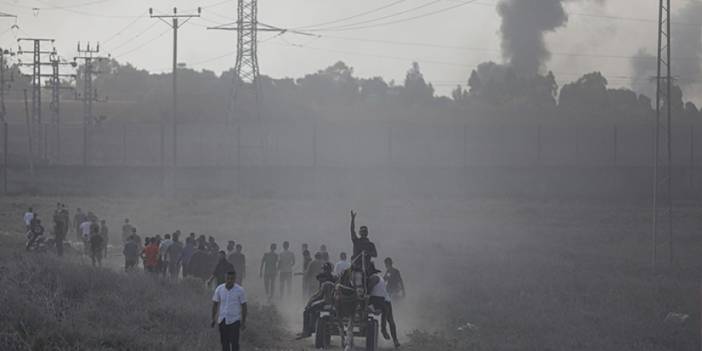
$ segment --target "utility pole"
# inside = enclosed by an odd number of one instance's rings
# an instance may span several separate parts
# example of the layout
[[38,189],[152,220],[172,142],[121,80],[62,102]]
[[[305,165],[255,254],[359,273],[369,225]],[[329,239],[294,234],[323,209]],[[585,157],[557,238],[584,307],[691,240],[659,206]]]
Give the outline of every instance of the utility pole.
[[[42,50],[42,43],[54,43],[55,39],[39,38],[19,38],[17,43],[27,42],[31,42],[32,46],[32,50],[26,51],[19,47],[17,55],[28,54],[32,54],[32,63],[20,63],[20,65],[32,66],[32,74],[26,76],[31,76],[31,100],[32,104],[31,109],[31,120],[29,133],[33,133],[35,130],[39,133],[41,133],[43,126],[41,99],[42,80],[41,67],[44,65],[50,65],[51,63],[46,61],[42,61],[42,56],[49,55],[55,52],[55,50]],[[38,134],[35,139],[38,144],[37,150],[38,154],[42,154],[41,150],[42,148],[41,142],[42,142],[41,134]],[[34,125],[38,126],[35,129]]]
[[659,234],[667,234],[669,247],[669,258],[671,265],[674,261],[673,244],[673,219],[672,214],[673,210],[672,195],[672,163],[671,92],[673,78],[671,74],[671,23],[670,0],[659,0],[658,43],[656,88],[656,109],[655,142],[653,166],[653,199],[652,238],[652,268],[655,273],[658,257],[657,247]]
[[103,60],[104,58],[96,55],[100,53],[100,47],[99,42],[95,47],[91,47],[90,43],[87,43],[85,47],[81,47],[79,42],[77,48],[78,55],[73,60],[83,60],[83,70],[82,74],[83,84],[83,91],[82,96],[84,117],[83,124],[83,148],[82,163],[85,168],[88,164],[88,151],[89,145],[88,130],[89,126],[93,121],[93,103],[97,98],[92,86],[93,76],[98,73],[93,66],[93,62]]
[[51,100],[50,107],[52,114],[52,122],[55,126],[56,139],[54,152],[56,161],[60,161],[61,152],[60,115],[60,94],[61,90],[70,90],[75,89],[71,86],[61,86],[61,77],[76,78],[76,74],[60,74],[60,67],[63,65],[69,65],[72,67],[76,67],[75,61],[71,62],[65,62],[55,51],[50,56],[50,61],[52,70],[52,74],[43,75],[41,76],[50,77],[45,88],[51,90],[52,99]]
[[[151,18],[155,18],[160,20],[173,29],[173,44],[172,91],[173,95],[172,108],[172,142],[173,168],[177,167],[177,138],[178,104],[177,81],[177,57],[178,29],[193,18],[200,17],[201,13],[201,8],[198,7],[197,14],[179,14],[177,8],[173,7],[173,14],[154,14],[153,8],[149,8],[149,14]],[[167,19],[171,19],[170,23]],[[182,22],[179,20],[184,19]]]
[[[9,126],[6,118],[7,114],[5,102],[5,89],[7,88],[6,83],[7,82],[6,75],[7,61],[6,56],[14,56],[14,53],[9,50],[4,49],[0,49],[0,120],[3,126],[3,193],[8,194],[7,180],[8,176],[8,151],[9,144],[8,140],[9,134],[8,130]],[[11,77],[11,81],[13,81],[13,77]]]

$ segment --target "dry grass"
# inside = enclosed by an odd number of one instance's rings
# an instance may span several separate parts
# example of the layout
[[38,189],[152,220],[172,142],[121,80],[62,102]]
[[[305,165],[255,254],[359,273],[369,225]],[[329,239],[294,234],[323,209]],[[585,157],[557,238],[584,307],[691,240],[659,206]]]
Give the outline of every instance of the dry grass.
[[[676,351],[699,350],[699,310],[702,245],[698,232],[702,225],[699,204],[680,205],[675,212],[677,269],[650,274],[650,210],[647,204],[576,202],[535,202],[487,199],[461,200],[402,200],[360,196],[356,199],[328,200],[206,198],[186,199],[126,198],[62,198],[73,207],[89,208],[107,216],[110,224],[128,215],[147,233],[176,228],[214,234],[221,241],[232,238],[242,243],[254,268],[269,243],[290,240],[297,251],[300,242],[307,241],[314,246],[325,242],[334,256],[341,250],[349,250],[347,214],[350,206],[361,210],[361,224],[368,224],[381,256],[393,256],[407,283],[409,298],[394,307],[405,351],[459,350],[644,351]],[[105,301],[114,305],[120,302],[115,295],[135,300],[114,315],[120,326],[130,326],[145,343],[156,341],[198,347],[204,335],[216,343],[216,332],[204,329],[208,297],[198,286],[176,287],[173,298],[160,296],[159,291],[170,289],[167,283],[108,273],[105,277],[91,278],[99,292],[84,292],[91,280],[76,282],[84,297],[59,301]],[[71,325],[52,316],[33,319],[51,321],[41,335],[52,335],[54,328],[80,342],[99,340],[106,335],[113,341],[131,340],[137,336],[109,327],[86,331],[83,326],[110,322],[90,315],[88,307],[78,307],[71,318],[85,334],[77,334]],[[55,278],[63,273],[44,273],[27,289],[8,279],[25,270],[56,272],[52,259],[40,259],[36,262],[22,258],[16,263],[6,258],[0,266],[11,267],[14,273],[1,275],[0,286],[10,285],[12,296],[32,291],[49,296]],[[32,203],[46,213],[59,198],[0,198],[0,205],[12,210],[0,213],[0,223],[10,228],[20,225],[21,212]],[[257,311],[258,318],[273,318],[248,331],[247,342],[255,346],[276,344],[265,339],[266,332],[279,325],[275,311]],[[152,303],[148,310],[166,314],[174,303],[183,318],[166,315],[164,325],[153,326],[151,316],[140,307]],[[20,338],[14,317],[0,319],[5,338]],[[680,312],[691,316],[684,324],[672,324],[663,322],[668,312]],[[76,277],[91,277],[101,271],[69,264]],[[53,311],[50,305],[12,308],[15,317],[24,315],[18,311]],[[254,296],[261,293],[261,282],[252,277],[246,288]],[[0,315],[5,316],[5,292],[0,290]],[[664,240],[660,242],[661,261],[666,261]],[[191,328],[196,331],[178,339],[178,335]],[[476,327],[458,330],[469,322]],[[11,301],[19,307],[29,302]],[[311,340],[301,346],[312,347]]]
[[[201,282],[188,281],[178,284],[140,274],[127,275],[104,269],[96,269],[69,259],[61,260],[49,255],[19,253],[5,247],[0,258],[0,317],[0,350],[11,350],[216,350],[219,346],[217,330],[209,327],[210,302],[211,293],[204,289]],[[250,303],[249,329],[243,336],[244,345],[265,349],[276,347],[285,335],[278,313],[273,308]],[[15,241],[4,236],[3,246]]]

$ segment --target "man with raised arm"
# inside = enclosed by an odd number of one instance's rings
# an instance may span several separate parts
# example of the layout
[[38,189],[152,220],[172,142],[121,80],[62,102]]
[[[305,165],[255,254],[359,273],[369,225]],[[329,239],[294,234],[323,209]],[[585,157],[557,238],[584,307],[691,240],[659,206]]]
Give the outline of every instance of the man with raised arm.
[[[356,234],[355,227],[355,218],[357,213],[352,210],[351,213],[351,222],[350,227],[351,237],[353,245],[352,266],[355,270],[363,270],[364,266],[366,270],[370,267],[371,259],[377,257],[377,253],[375,245],[368,239],[368,230],[367,226],[360,226],[359,231],[360,237]],[[365,252],[365,262],[356,258]]]

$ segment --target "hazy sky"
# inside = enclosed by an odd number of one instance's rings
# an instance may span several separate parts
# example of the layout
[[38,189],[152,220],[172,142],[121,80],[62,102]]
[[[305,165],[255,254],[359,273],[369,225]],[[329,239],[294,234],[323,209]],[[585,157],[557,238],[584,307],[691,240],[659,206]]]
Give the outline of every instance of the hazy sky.
[[[495,10],[497,0],[352,0],[259,0],[259,22],[286,28],[314,26],[327,30],[313,32],[323,36],[318,38],[289,33],[275,38],[270,32],[260,35],[259,60],[262,73],[274,77],[298,77],[325,67],[340,59],[353,66],[358,76],[380,76],[401,81],[413,60],[418,61],[427,79],[434,83],[440,93],[446,93],[458,83],[465,83],[471,69],[480,62],[491,60],[501,61],[499,35],[500,19]],[[17,36],[55,37],[59,53],[70,58],[74,57],[76,41],[100,41],[104,52],[152,72],[170,70],[172,37],[167,25],[155,19],[148,18],[148,8],[152,7],[158,12],[169,12],[175,5],[183,12],[194,12],[197,6],[203,6],[202,18],[194,19],[179,31],[179,61],[198,69],[204,68],[220,72],[234,65],[235,32],[206,30],[206,26],[235,21],[235,1],[209,0],[196,1],[146,0],[0,0],[0,10],[18,15],[21,30],[16,33],[9,29],[14,19],[0,19],[0,45],[15,47]],[[656,35],[657,0],[612,0],[606,1],[585,0],[568,2],[570,18],[566,26],[548,37],[549,47],[554,54],[548,66],[562,82],[572,80],[584,73],[599,69],[607,75],[612,86],[628,86],[631,69],[628,57],[643,47],[655,53]],[[321,24],[360,14],[390,4],[384,9],[332,24]],[[686,0],[673,1],[675,7],[681,6]]]

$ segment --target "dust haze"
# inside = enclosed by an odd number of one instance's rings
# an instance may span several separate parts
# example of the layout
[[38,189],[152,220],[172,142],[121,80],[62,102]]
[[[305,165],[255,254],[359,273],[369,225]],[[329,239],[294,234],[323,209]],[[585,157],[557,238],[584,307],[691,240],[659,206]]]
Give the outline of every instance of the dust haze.
[[[256,45],[247,39],[234,49],[235,27],[215,46],[226,55],[176,61],[175,71],[152,68],[171,60],[149,43],[172,40],[171,22],[155,22],[161,31],[153,32],[147,19],[118,11],[95,16],[106,5],[39,1],[0,3],[0,11],[18,11],[21,36],[47,32],[38,19],[78,15],[121,24],[100,53],[71,53],[62,43],[40,42],[37,63],[27,41],[3,54],[2,91],[2,241],[0,271],[8,270],[13,289],[40,285],[40,275],[64,264],[91,265],[79,236],[71,230],[66,238],[76,252],[52,261],[55,253],[24,250],[23,213],[31,206],[53,236],[52,214],[57,203],[94,212],[110,226],[110,241],[104,267],[88,271],[92,281],[123,279],[149,282],[134,289],[151,297],[174,291],[168,298],[203,297],[182,311],[154,307],[137,330],[116,328],[112,335],[90,331],[91,311],[103,301],[118,311],[132,305],[111,294],[103,300],[71,299],[69,287],[55,290],[71,304],[43,299],[35,308],[54,309],[55,324],[43,324],[18,310],[2,310],[16,320],[0,321],[0,344],[25,349],[141,348],[165,349],[173,334],[192,343],[177,347],[211,347],[219,342],[216,329],[208,329],[211,288],[195,278],[171,281],[142,271],[126,274],[120,227],[127,217],[143,238],[179,231],[214,237],[222,250],[231,239],[242,246],[247,258],[245,287],[253,309],[250,329],[242,334],[245,347],[276,350],[315,348],[315,337],[294,340],[303,327],[302,244],[308,244],[313,255],[325,244],[334,264],[342,251],[351,256],[350,211],[358,211],[356,226],[366,226],[378,253],[374,266],[385,272],[383,260],[389,256],[402,274],[407,296],[391,301],[402,350],[691,350],[699,348],[699,298],[701,202],[702,115],[695,103],[700,95],[702,41],[700,0],[674,1],[671,69],[675,78],[671,87],[670,165],[654,171],[656,92],[650,78],[656,74],[655,37],[627,42],[616,53],[602,50],[621,37],[613,33],[599,48],[578,43],[593,40],[580,21],[619,23],[657,31],[656,4],[635,4],[629,13],[620,12],[615,2],[602,0],[368,1],[361,4],[320,4],[317,21],[299,5],[281,4],[279,11],[261,2],[259,15],[282,22],[271,24],[261,17]],[[267,298],[258,269],[270,243],[289,242],[296,259],[291,296]],[[177,13],[194,16],[179,31],[230,25],[234,2],[214,2],[199,9],[187,3]],[[436,43],[411,23],[438,24],[449,15],[459,16]],[[149,328],[171,319],[174,332],[151,335],[162,344],[141,343]],[[69,305],[83,317],[70,326],[58,311]],[[670,197],[673,216],[651,216]],[[222,32],[211,30],[197,34],[208,45]],[[50,268],[15,272],[33,260]],[[667,171],[671,188],[660,188],[655,178]],[[499,52],[472,44],[498,42]],[[379,349],[393,349],[393,341],[380,339]],[[269,49],[277,45],[297,50],[295,54]],[[488,36],[472,25],[498,29]],[[0,305],[17,300],[0,292]],[[33,81],[31,67],[47,70]],[[47,325],[60,331],[43,338]],[[674,232],[666,233],[665,221],[672,220]],[[565,53],[559,45],[584,49]],[[454,23],[471,21],[471,31]],[[334,335],[331,349],[343,349]],[[193,33],[181,39],[191,46]]]

